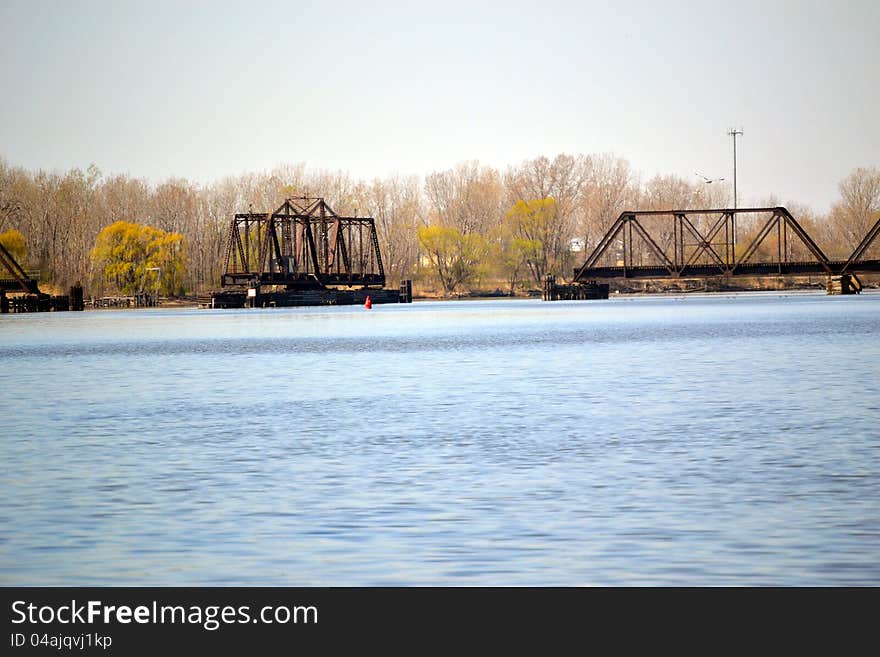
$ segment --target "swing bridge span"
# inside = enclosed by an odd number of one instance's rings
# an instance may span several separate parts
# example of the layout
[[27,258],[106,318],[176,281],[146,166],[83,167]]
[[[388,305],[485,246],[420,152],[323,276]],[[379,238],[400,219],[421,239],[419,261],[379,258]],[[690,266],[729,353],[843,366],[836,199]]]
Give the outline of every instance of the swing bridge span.
[[370,217],[342,216],[333,211],[322,197],[289,197],[276,210],[264,213],[236,213],[231,221],[228,229],[223,273],[221,277],[221,289],[198,303],[202,307],[223,308],[362,304],[369,308],[375,303],[409,303],[413,300],[411,280],[401,280],[399,289],[385,289],[386,276],[374,219]]
[[283,286],[289,290],[322,288],[340,286],[382,287],[385,283],[385,276],[374,219],[367,217],[338,216],[321,197],[288,198],[274,213],[237,213],[230,223],[225,254],[225,271],[220,282],[224,287],[248,285],[269,286]]

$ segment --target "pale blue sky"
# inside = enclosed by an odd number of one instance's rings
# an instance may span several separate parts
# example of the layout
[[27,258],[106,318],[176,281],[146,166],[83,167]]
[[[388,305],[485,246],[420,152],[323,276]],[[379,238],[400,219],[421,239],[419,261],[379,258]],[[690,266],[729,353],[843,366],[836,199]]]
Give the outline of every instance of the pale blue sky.
[[837,183],[857,166],[880,166],[880,1],[802,2],[467,2],[169,2],[0,0],[0,157],[28,168],[62,169],[95,163],[105,172],[127,173],[157,181],[178,175],[204,182],[247,171],[264,171],[284,162],[303,162],[315,169],[341,169],[363,178],[430,172],[473,158],[500,168],[541,154],[611,152],[626,158],[644,177],[667,172],[696,181],[695,172],[732,178],[731,126],[745,128],[738,146],[740,205],[774,195],[782,202],[799,201],[825,212],[837,196]]

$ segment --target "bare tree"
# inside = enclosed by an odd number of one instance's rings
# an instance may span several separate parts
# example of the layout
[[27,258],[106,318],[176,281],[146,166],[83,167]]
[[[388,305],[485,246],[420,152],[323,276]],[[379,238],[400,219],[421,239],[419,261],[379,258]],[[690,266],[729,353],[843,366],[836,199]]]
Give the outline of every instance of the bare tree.
[[2,232],[9,226],[17,227],[22,223],[23,207],[22,195],[28,185],[27,173],[23,169],[16,167],[10,167],[4,158],[0,158],[0,232]]
[[841,200],[832,206],[831,215],[831,224],[837,241],[841,243],[847,252],[851,252],[876,222],[880,213],[880,170],[876,167],[854,169],[839,185]]
[[587,250],[596,245],[624,209],[635,208],[638,196],[637,179],[627,160],[608,154],[588,157],[588,176],[582,199],[583,213],[578,235],[582,237]]
[[499,173],[490,167],[482,166],[475,161],[461,163],[453,169],[429,174],[425,180],[425,191],[429,207],[439,224],[457,229],[463,234],[477,233],[486,234],[498,223],[502,214],[501,191],[501,181]]
[[360,207],[370,216],[375,218],[379,242],[388,281],[397,284],[401,279],[412,278],[417,262],[418,254],[418,242],[417,231],[423,212],[420,190],[421,183],[418,177],[401,178],[393,177],[386,180],[377,180],[362,189],[358,202]]

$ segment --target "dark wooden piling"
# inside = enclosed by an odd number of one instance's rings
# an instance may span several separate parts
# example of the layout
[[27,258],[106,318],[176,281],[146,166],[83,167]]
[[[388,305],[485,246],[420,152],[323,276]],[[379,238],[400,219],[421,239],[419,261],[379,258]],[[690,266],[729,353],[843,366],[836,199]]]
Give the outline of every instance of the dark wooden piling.
[[408,279],[401,281],[400,285],[399,302],[402,303],[412,303],[412,281]]
[[607,299],[609,295],[609,284],[599,284],[594,281],[587,281],[582,283],[568,284],[557,284],[555,276],[551,275],[546,275],[543,281],[542,294],[542,300],[547,301],[570,300],[584,300]]
[[843,295],[860,294],[862,287],[861,282],[857,276],[853,274],[842,274],[838,276],[829,276],[826,281],[826,291],[828,295]]
[[69,291],[69,309],[72,311],[83,311],[85,307],[84,302],[84,293],[82,285],[78,282],[72,286]]

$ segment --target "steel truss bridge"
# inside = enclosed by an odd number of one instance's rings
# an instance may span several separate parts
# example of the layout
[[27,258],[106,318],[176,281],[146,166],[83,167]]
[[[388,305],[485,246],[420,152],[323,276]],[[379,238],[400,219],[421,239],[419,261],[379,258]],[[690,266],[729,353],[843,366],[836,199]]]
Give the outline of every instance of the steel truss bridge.
[[330,286],[384,286],[385,278],[374,220],[366,217],[345,217],[337,215],[322,198],[299,197],[287,199],[275,212],[236,214],[230,224],[226,247],[225,270],[221,282],[223,286],[245,286],[278,285],[290,290],[323,288]]
[[868,257],[870,248],[880,233],[880,218],[846,260],[830,259],[785,207],[760,208],[652,211],[628,211],[621,214],[580,268],[575,269],[574,283],[583,283],[594,279],[626,278],[631,279],[704,278],[720,276],[755,276],[823,274],[829,276],[853,275],[863,272],[880,272],[880,259]]

